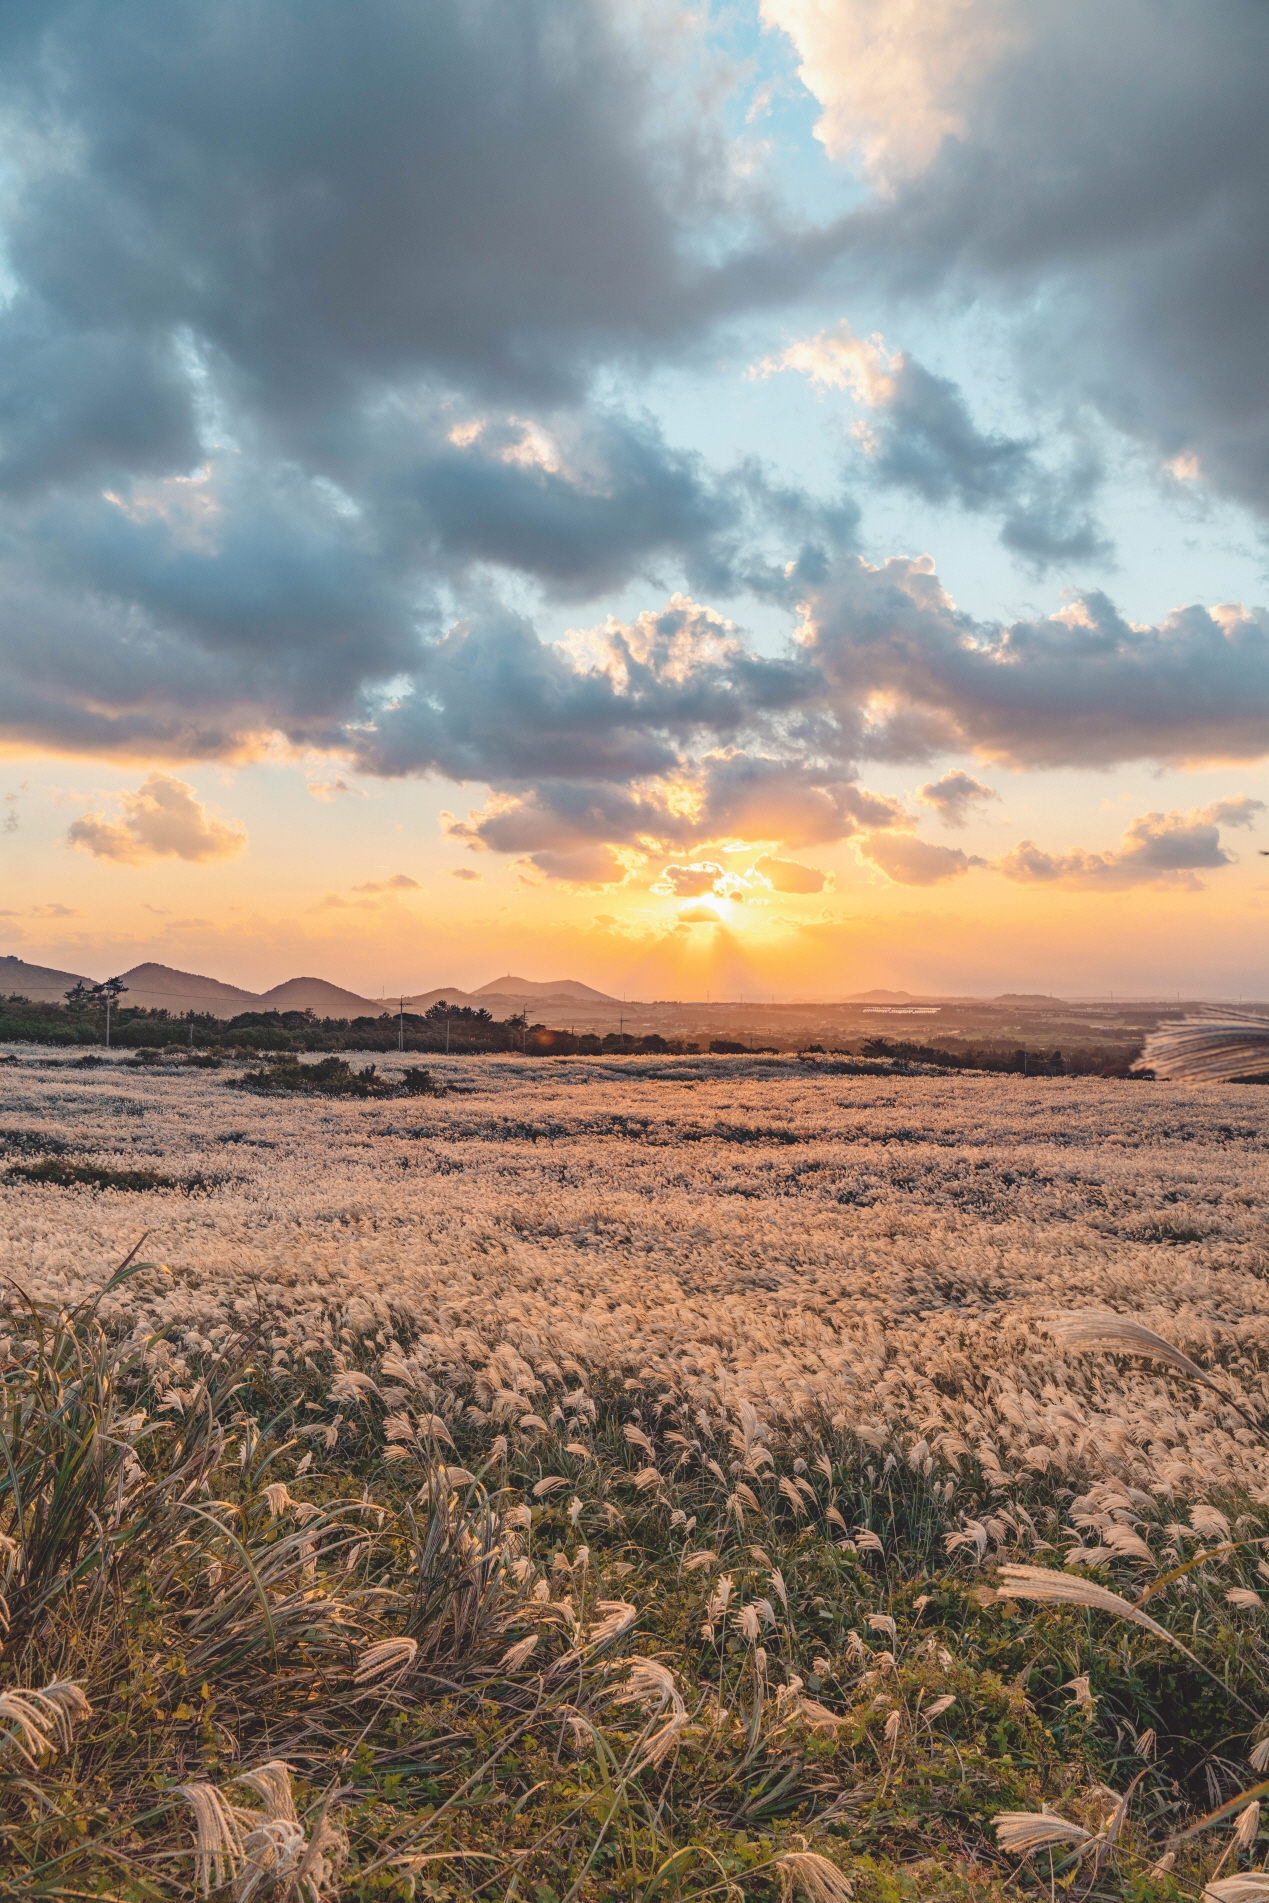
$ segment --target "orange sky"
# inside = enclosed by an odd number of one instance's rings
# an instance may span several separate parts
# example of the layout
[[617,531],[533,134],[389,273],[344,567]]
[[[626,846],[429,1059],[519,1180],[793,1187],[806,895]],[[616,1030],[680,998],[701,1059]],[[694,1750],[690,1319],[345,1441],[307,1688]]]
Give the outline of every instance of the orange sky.
[[[529,978],[576,977],[615,994],[636,997],[830,997],[880,984],[921,991],[1257,995],[1269,905],[1269,873],[1256,853],[1256,830],[1228,836],[1237,864],[1115,890],[1070,880],[1021,885],[993,869],[1023,835],[1061,851],[1072,835],[1110,850],[1137,811],[1196,808],[1222,792],[1269,793],[1258,772],[1098,776],[994,776],[1002,799],[960,833],[921,817],[913,836],[954,843],[989,863],[927,889],[894,883],[849,842],[802,852],[798,861],[827,875],[820,893],[774,893],[754,871],[762,846],[699,851],[687,863],[722,865],[742,899],[656,893],[666,861],[650,857],[620,884],[586,889],[547,878],[521,858],[470,849],[446,837],[440,814],[460,802],[444,783],[362,781],[333,799],[312,797],[315,769],[286,763],[186,772],[209,824],[224,828],[223,855],[189,862],[169,853],[120,861],[68,843],[67,831],[84,813],[117,814],[137,772],[35,756],[9,757],[6,784],[16,825],[0,841],[7,865],[0,947],[27,959],[100,976],[150,958],[256,989],[301,973],[323,976],[370,996],[450,984],[472,988],[509,969]],[[885,791],[903,797],[900,775]]]

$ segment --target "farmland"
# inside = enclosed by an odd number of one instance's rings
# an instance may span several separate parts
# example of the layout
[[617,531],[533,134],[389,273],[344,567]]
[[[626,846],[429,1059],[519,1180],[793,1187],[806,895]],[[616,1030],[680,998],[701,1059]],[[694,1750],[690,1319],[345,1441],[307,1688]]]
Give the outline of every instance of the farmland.
[[[1180,1832],[1257,1780],[1246,1765],[1269,1707],[1258,1538],[1269,1534],[1269,1102],[1260,1090],[1055,1077],[894,1075],[822,1059],[429,1060],[436,1094],[394,1090],[394,1059],[377,1058],[383,1093],[348,1097],[244,1089],[244,1068],[82,1061],[25,1046],[0,1072],[6,1406],[31,1476],[0,1497],[12,1625],[0,1688],[74,1682],[93,1707],[59,1752],[28,1752],[5,1799],[13,1894],[165,1896],[243,1884],[272,1799],[232,1778],[275,1757],[292,1770],[308,1894],[683,1898],[851,1884],[860,1898],[987,1895],[1049,1875],[1050,1854],[1006,1855],[993,1818],[1052,1805],[1072,1826],[1078,1884],[1106,1894],[1189,1894],[1253,1854],[1224,1824],[1184,1842]],[[68,1391],[114,1421],[77,1534],[32,1531],[65,1477]],[[1152,1580],[1188,1567],[1150,1598],[1154,1632],[1104,1609],[1018,1598],[1005,1566],[1061,1568],[1134,1601]],[[1134,1317],[1175,1346],[1174,1360],[1062,1337],[1059,1317],[1093,1309]],[[213,1792],[230,1822],[220,1865],[196,1858],[197,1803],[177,1787]],[[282,1895],[302,1866],[276,1861],[250,1893]],[[138,1270],[95,1295],[147,1231]]]

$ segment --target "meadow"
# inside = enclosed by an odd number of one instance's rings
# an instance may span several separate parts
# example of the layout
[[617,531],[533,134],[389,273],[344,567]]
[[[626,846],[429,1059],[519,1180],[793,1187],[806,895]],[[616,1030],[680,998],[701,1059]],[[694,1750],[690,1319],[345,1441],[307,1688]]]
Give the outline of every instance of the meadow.
[[79,1060],[24,1046],[0,1072],[5,1467],[0,1473],[0,1565],[9,1625],[0,1662],[2,1896],[637,1899],[809,1897],[820,1903],[1054,1893],[1255,1903],[1269,1680],[1263,1595],[1269,1587],[1269,1100],[1257,1087],[914,1073],[784,1058],[428,1059],[437,1092],[339,1097],[243,1088],[245,1067]]

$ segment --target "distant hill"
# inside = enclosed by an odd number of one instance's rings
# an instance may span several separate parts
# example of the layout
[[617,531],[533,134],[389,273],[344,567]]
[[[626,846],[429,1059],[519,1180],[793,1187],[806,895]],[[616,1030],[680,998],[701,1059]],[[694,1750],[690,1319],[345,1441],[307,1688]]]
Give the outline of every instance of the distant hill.
[[79,975],[28,963],[12,955],[0,956],[0,995],[20,995],[34,1002],[62,1002],[65,994],[79,982],[90,986],[94,980]]
[[575,980],[532,981],[510,974],[484,985],[471,995],[482,1000],[491,997],[518,999],[559,999],[582,1003],[616,1004],[620,1001]]
[[[184,972],[157,962],[144,962],[120,974],[126,990],[121,1003],[146,1009],[161,1008],[176,1016],[192,1011],[229,1019],[243,1012],[313,1010],[318,1016],[344,1018],[390,1014],[397,1009],[397,999],[372,1000],[312,975],[292,978],[259,995],[203,975]],[[442,999],[458,1007],[486,1008],[495,1018],[509,1016],[529,1000],[537,1007],[552,1005],[613,1005],[618,1001],[576,980],[532,981],[509,974],[471,993],[457,986],[442,986],[404,999],[407,1011],[420,1014]],[[17,994],[42,1002],[59,1002],[76,983],[93,984],[93,979],[25,962],[15,956],[0,957],[0,995]]]
[[297,977],[278,985],[260,996],[257,1008],[264,1010],[293,1011],[311,1009],[319,1016],[341,1018],[378,1015],[396,1009],[396,1001],[371,1001],[331,983],[314,977]]
[[204,1012],[227,1018],[259,1007],[258,995],[208,977],[182,972],[159,963],[145,962],[120,975],[127,991],[123,1004],[149,1009],[162,1008],[175,1015],[189,1011]]

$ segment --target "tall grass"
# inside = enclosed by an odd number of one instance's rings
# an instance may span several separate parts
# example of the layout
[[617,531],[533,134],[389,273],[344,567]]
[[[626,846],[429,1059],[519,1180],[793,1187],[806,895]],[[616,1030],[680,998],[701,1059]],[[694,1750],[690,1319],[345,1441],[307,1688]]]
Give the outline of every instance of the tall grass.
[[[448,1070],[448,1095],[415,1103],[249,1101],[214,1079],[32,1069],[11,1080],[2,1141],[17,1158],[54,1144],[104,1170],[140,1162],[209,1180],[199,1198],[4,1179],[0,1356],[0,1897],[493,1898],[539,1903],[696,1898],[924,1903],[1026,1890],[1165,1902],[1261,1881],[1259,1784],[1269,1766],[1269,1341],[1267,1148],[1252,1093],[1063,1080],[930,1083],[678,1071],[660,1069]],[[134,1252],[113,1277],[98,1266],[145,1208],[170,1271]]]
[[[655,1377],[622,1379],[522,1347],[516,1389],[451,1366],[443,1381],[421,1342],[397,1337],[367,1354],[316,1349],[299,1369],[272,1365],[256,1325],[188,1358],[174,1400],[172,1332],[139,1332],[117,1302],[162,1272],[133,1258],[93,1296],[66,1308],[14,1292],[11,1348],[0,1378],[6,1433],[0,1521],[9,1627],[0,1662],[0,1897],[527,1898],[532,1903],[805,1895],[816,1903],[994,1895],[1006,1884],[1168,1900],[1246,1874],[1259,1855],[1257,1748],[1269,1717],[1269,1508],[1233,1489],[1188,1508],[1072,1466],[1003,1478],[993,1460],[901,1435],[879,1440],[812,1408],[775,1420],[743,1395],[707,1407]],[[1125,1354],[1142,1355],[1162,1406],[1193,1405],[1209,1370],[1133,1318],[1070,1324],[1109,1381],[1130,1379]],[[1225,1397],[1261,1435],[1263,1403],[1245,1384]]]

